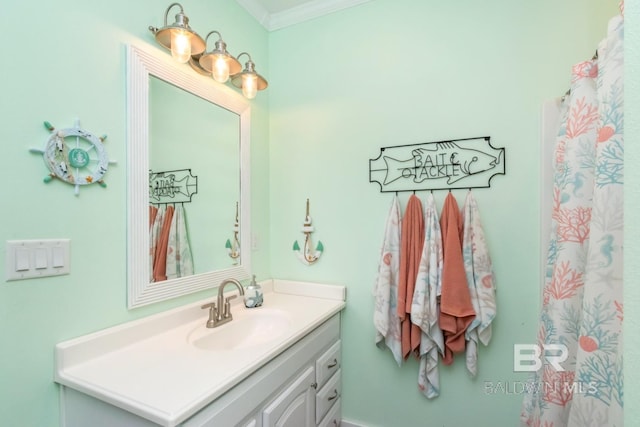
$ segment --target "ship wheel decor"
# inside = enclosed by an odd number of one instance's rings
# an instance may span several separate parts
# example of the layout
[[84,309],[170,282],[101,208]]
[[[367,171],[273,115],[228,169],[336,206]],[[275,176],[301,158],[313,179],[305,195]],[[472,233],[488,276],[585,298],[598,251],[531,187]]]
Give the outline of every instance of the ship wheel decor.
[[43,179],[46,184],[56,178],[75,186],[75,196],[79,195],[79,186],[97,183],[103,187],[107,187],[102,177],[106,174],[109,164],[116,164],[115,160],[110,162],[103,144],[106,135],[98,137],[91,133],[80,128],[79,120],[76,120],[73,128],[57,129],[48,122],[44,121],[44,126],[51,134],[46,143],[44,149],[33,149],[29,151],[43,154],[44,161],[50,171],[49,175]]

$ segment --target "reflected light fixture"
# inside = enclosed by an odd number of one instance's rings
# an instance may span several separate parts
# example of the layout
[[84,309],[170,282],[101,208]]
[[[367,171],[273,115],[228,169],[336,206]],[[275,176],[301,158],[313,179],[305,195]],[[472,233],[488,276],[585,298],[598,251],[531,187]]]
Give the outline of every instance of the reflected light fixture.
[[224,83],[228,80],[230,75],[234,75],[240,72],[242,69],[240,62],[229,53],[226,49],[226,44],[222,39],[221,34],[217,31],[210,31],[205,38],[205,45],[210,35],[215,34],[219,35],[213,50],[209,52],[205,52],[198,60],[200,67],[213,77],[217,82]]
[[[200,54],[206,50],[206,42],[188,25],[189,19],[184,13],[182,6],[178,3],[172,3],[166,10],[164,20],[164,27],[159,29],[150,25],[149,30],[154,33],[157,42],[166,48],[171,50],[172,56],[175,60],[181,63],[187,63],[192,55]],[[166,24],[169,12],[175,6],[179,7],[180,11],[175,17],[175,22],[170,25]]]
[[247,99],[254,99],[258,91],[266,89],[268,85],[267,81],[255,71],[255,65],[248,53],[243,52],[238,55],[238,60],[243,54],[249,57],[248,61],[245,63],[245,67],[243,71],[232,76],[231,79],[232,84],[237,87],[242,89],[242,93]]

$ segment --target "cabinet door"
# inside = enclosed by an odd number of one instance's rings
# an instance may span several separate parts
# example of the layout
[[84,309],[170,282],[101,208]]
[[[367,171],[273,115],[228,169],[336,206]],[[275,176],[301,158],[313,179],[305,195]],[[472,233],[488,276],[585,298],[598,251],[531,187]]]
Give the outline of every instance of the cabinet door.
[[308,427],[315,426],[315,389],[313,388],[315,380],[315,370],[313,366],[309,366],[281,393],[267,406],[263,412],[263,427]]

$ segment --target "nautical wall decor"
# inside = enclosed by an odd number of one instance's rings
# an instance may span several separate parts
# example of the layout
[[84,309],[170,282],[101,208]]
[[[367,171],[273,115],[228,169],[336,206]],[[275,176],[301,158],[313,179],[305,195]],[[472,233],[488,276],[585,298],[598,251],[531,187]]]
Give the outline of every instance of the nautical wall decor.
[[306,200],[306,214],[302,230],[303,234],[305,235],[304,248],[301,250],[297,240],[293,243],[293,249],[299,259],[303,264],[310,265],[318,261],[324,249],[322,242],[319,241],[314,251],[311,236],[314,230],[309,212],[309,199]]
[[233,242],[230,238],[226,240],[225,247],[230,258],[237,260],[240,256],[239,226],[239,204],[240,203],[236,202],[236,210],[235,221],[233,229]]
[[190,203],[193,195],[197,193],[197,176],[193,176],[190,169],[175,170],[158,172],[149,171],[149,201],[153,204],[178,203]]
[[109,160],[103,144],[107,136],[98,137],[91,133],[80,128],[80,120],[76,119],[73,128],[57,129],[46,120],[43,125],[51,134],[45,144],[45,149],[39,149],[33,148],[29,151],[43,154],[45,163],[50,171],[49,175],[44,178],[45,184],[56,178],[75,186],[75,195],[79,195],[79,186],[97,183],[103,187],[107,187],[102,178],[107,172],[108,165],[118,163]]
[[505,174],[505,148],[496,148],[491,145],[490,136],[482,137],[459,139],[398,146],[382,147],[377,158],[369,160],[369,172],[370,182],[378,182],[381,192],[394,192],[428,190],[470,188],[490,188],[490,181],[496,175]]

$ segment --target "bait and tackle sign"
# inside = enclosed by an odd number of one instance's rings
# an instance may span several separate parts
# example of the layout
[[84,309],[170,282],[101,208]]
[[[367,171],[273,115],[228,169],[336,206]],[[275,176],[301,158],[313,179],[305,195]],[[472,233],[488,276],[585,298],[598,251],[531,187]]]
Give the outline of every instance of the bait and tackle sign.
[[184,169],[182,170],[167,171],[159,172],[149,171],[149,198],[151,203],[159,204],[166,203],[187,203],[191,201],[193,194],[197,193],[197,176],[193,176],[190,169]]
[[505,173],[505,149],[491,147],[490,136],[398,146],[380,148],[380,155],[375,159],[369,159],[370,182],[377,182],[381,188],[381,192],[410,191],[443,189],[476,188],[489,187],[491,178],[496,175]]

